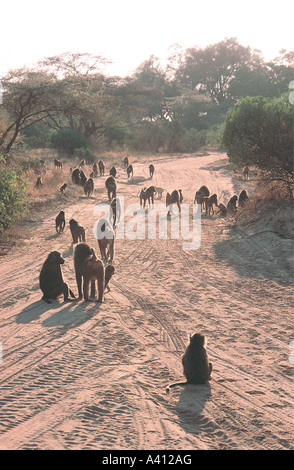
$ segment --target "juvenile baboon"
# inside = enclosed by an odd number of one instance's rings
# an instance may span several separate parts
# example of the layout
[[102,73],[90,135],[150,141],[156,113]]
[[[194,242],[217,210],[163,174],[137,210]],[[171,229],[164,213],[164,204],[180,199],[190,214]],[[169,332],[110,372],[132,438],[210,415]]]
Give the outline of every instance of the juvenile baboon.
[[69,289],[68,285],[64,282],[61,269],[61,264],[64,264],[64,260],[58,251],[54,251],[49,254],[42,267],[40,272],[39,279],[39,285],[43,295],[42,299],[46,301],[47,303],[51,303],[49,299],[57,299],[60,295],[64,295],[64,301],[69,301],[69,294],[74,300],[75,298],[73,292]]
[[150,164],[149,166],[149,170],[150,178],[152,179],[155,169],[153,164]]
[[206,215],[209,214],[210,216],[211,212],[213,215],[214,213],[213,205],[218,206],[217,200],[217,196],[218,195],[214,194],[209,197],[204,197],[204,203],[205,207]]
[[85,230],[83,226],[79,224],[76,220],[72,219],[69,222],[71,234],[72,234],[73,242],[73,243],[84,242],[86,241],[85,236]]
[[129,179],[130,175],[134,176],[133,175],[133,166],[130,164],[127,168],[127,175]]
[[77,185],[80,185],[81,184],[80,171],[78,168],[75,168],[72,172],[72,182]]
[[104,289],[107,289],[108,293],[110,291],[109,282],[112,276],[114,275],[115,269],[112,265],[108,265],[105,269],[105,285]]
[[[181,212],[180,201],[180,194],[178,190],[174,190],[171,194],[167,193],[166,198],[166,207],[170,206],[173,204],[177,204],[179,211],[180,212]],[[168,213],[169,217],[171,215],[170,211],[169,209]]]
[[38,176],[36,181],[35,186],[37,189],[41,188],[43,184],[41,176]]
[[60,211],[58,215],[57,215],[55,220],[56,230],[57,233],[62,233],[64,229],[65,225],[65,215],[64,211]]
[[97,227],[97,234],[98,244],[100,251],[102,260],[108,261],[112,262],[114,257],[114,233],[112,227],[107,219],[99,219]]
[[176,386],[190,384],[204,384],[211,379],[212,363],[208,361],[208,358],[206,350],[206,343],[205,336],[201,334],[197,333],[190,337],[190,341],[182,358],[183,372],[186,378],[186,382],[179,382],[173,383],[166,387],[166,393],[168,394],[170,389]]
[[54,166],[57,168],[61,168],[61,170],[63,165],[62,162],[60,160],[56,159],[54,159]]
[[115,196],[116,198],[116,191],[117,187],[115,178],[112,176],[111,176],[106,179],[105,184],[106,188],[108,192],[108,198],[110,202]]
[[123,161],[123,162],[126,168],[127,166],[128,168],[129,162],[129,161],[128,157],[125,157]]
[[[76,246],[74,254],[74,263],[76,279],[78,289],[79,299],[82,299],[83,295],[85,301],[89,301],[89,287],[91,282],[91,297],[95,297],[95,281],[97,281],[98,298],[98,302],[102,302],[104,295],[104,279],[105,275],[104,270],[104,266],[102,262],[96,258],[94,251],[90,246],[85,243],[81,243]],[[83,291],[82,288],[82,279],[83,281]]]
[[243,175],[245,179],[245,180],[249,180],[249,170],[248,166],[246,166],[243,171]]
[[80,170],[80,182],[81,186],[85,186],[84,185],[87,180],[87,178],[83,170]]
[[65,190],[67,187],[67,183],[65,183],[60,187],[60,191],[62,195],[65,194]]
[[140,206],[145,209],[146,203],[147,200],[148,202],[149,207],[150,205],[154,206],[154,196],[156,193],[156,189],[154,186],[150,186],[148,189],[144,188],[140,193]]
[[116,226],[116,222],[117,220],[119,224],[121,213],[121,208],[119,199],[116,197],[110,201],[110,209],[111,207],[110,215],[110,219],[112,215],[113,225],[114,229]]
[[82,167],[84,167],[86,163],[84,159],[82,160],[81,160],[78,166],[81,168]]
[[84,187],[84,192],[87,197],[88,197],[93,194],[94,190],[94,183],[93,178],[90,178],[85,182]]
[[155,187],[156,191],[158,195],[158,199],[162,199],[163,191],[164,193],[165,189],[160,187]]
[[99,170],[100,174],[100,176],[104,176],[105,170],[105,166],[102,160],[101,159],[98,163]]
[[239,206],[242,207],[244,205],[245,201],[249,199],[248,195],[246,190],[242,190],[239,195]]
[[219,209],[217,213],[217,214],[221,213],[222,216],[226,216],[227,214],[227,209],[224,204],[220,203],[218,206],[218,210]]
[[227,205],[227,209],[228,213],[232,213],[231,214],[237,211],[237,206],[236,206],[238,198],[235,194],[229,201]]
[[112,166],[109,172],[110,175],[114,177],[116,177],[117,171],[115,167],[113,166]]
[[93,177],[97,178],[98,176],[98,166],[96,162],[94,162],[93,167]]

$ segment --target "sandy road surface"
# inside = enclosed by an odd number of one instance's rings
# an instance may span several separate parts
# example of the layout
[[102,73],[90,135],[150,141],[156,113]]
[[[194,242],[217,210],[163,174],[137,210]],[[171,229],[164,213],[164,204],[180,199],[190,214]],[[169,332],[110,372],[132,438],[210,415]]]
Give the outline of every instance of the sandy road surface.
[[[65,280],[76,293],[71,238],[68,224],[63,235],[55,235],[54,220],[61,207],[51,208],[48,218],[41,212],[39,221],[28,229],[28,239],[0,259],[0,294],[1,304],[0,339],[3,350],[3,360],[0,369],[0,449],[7,449],[233,449],[293,449],[293,367],[289,362],[289,344],[293,337],[293,286],[289,260],[293,247],[291,242],[271,233],[259,234],[231,231],[229,220],[214,216],[202,216],[201,245],[198,250],[183,251],[182,240],[117,240],[114,264],[116,272],[103,304],[78,302],[66,303],[56,301],[49,306],[40,300],[38,277],[42,263],[51,250],[60,250],[66,260],[63,270]],[[244,188],[253,191],[253,182],[243,182],[232,174],[225,155],[216,153],[205,157],[160,159],[157,163],[153,183],[168,190],[183,189],[184,201],[192,204],[196,188],[205,183],[224,202]],[[208,338],[208,355],[215,365],[210,385],[179,387],[166,396],[164,386],[173,381],[183,379],[181,361],[187,340],[187,334],[201,330]],[[105,192],[88,199],[81,197],[71,206],[66,208],[66,219],[75,218],[85,226],[89,244],[98,248],[92,233],[94,205],[107,197]],[[128,203],[137,202],[140,189],[149,185],[148,163],[134,163],[134,180],[127,180],[125,170],[120,169],[118,174],[119,192]],[[96,188],[103,188],[105,178],[96,178]]]

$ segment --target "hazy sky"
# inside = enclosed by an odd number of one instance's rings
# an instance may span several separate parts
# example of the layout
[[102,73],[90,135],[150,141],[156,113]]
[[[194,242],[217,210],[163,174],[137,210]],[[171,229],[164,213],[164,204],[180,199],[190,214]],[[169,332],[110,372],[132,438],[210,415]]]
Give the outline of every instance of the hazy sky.
[[51,0],[47,2],[39,0],[15,0],[0,6],[1,24],[0,73],[5,73],[8,69],[32,65],[42,58],[67,52],[86,52],[101,55],[114,63],[106,69],[112,74],[125,75],[130,73],[152,54],[163,59],[170,55],[169,47],[177,43],[184,48],[195,46],[204,47],[209,44],[217,43],[225,38],[236,37],[240,44],[261,50],[266,60],[275,58],[282,48],[289,50],[294,50],[293,1],[283,0],[272,2],[261,0],[248,0],[241,2],[234,0],[208,0],[204,1],[180,0],[106,0]]

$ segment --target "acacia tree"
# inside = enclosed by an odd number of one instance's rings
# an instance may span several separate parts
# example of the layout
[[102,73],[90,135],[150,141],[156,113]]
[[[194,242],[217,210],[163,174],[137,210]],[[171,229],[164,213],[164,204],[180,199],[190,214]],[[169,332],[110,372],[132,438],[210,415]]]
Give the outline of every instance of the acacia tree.
[[225,124],[223,139],[223,144],[227,151],[230,161],[240,166],[251,165],[255,166],[261,170],[263,178],[283,181],[293,190],[294,175],[293,162],[293,109],[288,101],[288,93],[279,98],[272,99],[260,97],[248,97],[243,99],[235,105],[233,109],[228,112]]

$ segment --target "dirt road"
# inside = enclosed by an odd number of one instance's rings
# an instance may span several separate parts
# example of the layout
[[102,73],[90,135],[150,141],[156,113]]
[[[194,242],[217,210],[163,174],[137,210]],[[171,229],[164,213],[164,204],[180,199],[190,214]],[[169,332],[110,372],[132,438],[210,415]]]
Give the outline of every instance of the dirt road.
[[[78,302],[67,303],[56,301],[49,305],[41,301],[38,279],[41,266],[50,251],[59,250],[65,259],[63,274],[70,287],[77,293],[73,265],[73,250],[68,223],[63,234],[55,234],[54,220],[61,207],[52,207],[48,215],[41,213],[38,221],[28,229],[28,238],[0,259],[0,293],[1,303],[0,340],[2,344],[2,363],[0,367],[0,449],[172,449],[293,449],[293,366],[289,361],[289,344],[293,338],[293,282],[291,270],[292,241],[279,238],[276,234],[232,230],[230,220],[215,216],[202,216],[200,249],[183,251],[182,240],[136,239],[117,240],[114,264],[116,271],[103,304]],[[182,188],[185,202],[192,204],[196,190],[204,183],[219,196],[219,202],[227,202],[230,196],[245,188],[252,194],[254,182],[245,182],[234,175],[224,154],[215,153],[205,157],[165,158],[155,161],[154,184],[169,191]],[[208,337],[207,352],[214,365],[211,382],[207,385],[173,389],[169,395],[164,394],[166,385],[177,380],[183,380],[181,358],[187,343],[187,334],[200,331]],[[96,178],[95,183],[97,190],[94,198],[79,197],[74,204],[66,208],[66,221],[74,217],[86,227],[87,241],[99,251],[91,229],[95,221],[93,211],[95,204],[107,199],[103,178]],[[120,168],[118,176],[119,192],[128,204],[137,202],[140,189],[150,185],[148,163],[134,163],[134,178],[128,180],[124,169]]]

